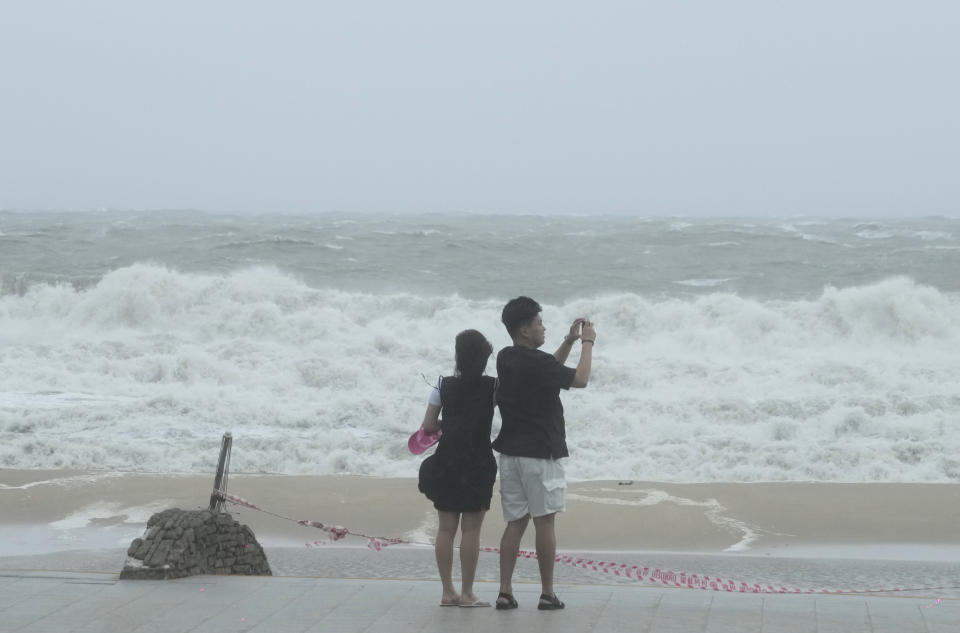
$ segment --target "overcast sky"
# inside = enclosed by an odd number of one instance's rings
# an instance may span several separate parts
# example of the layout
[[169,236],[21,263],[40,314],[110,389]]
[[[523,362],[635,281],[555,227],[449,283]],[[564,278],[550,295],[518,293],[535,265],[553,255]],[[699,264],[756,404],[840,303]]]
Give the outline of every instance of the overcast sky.
[[960,2],[952,1],[678,0],[611,2],[345,0],[334,2],[11,0],[0,6],[0,209],[193,208],[215,211],[449,211],[731,216],[738,215],[901,216],[960,214]]

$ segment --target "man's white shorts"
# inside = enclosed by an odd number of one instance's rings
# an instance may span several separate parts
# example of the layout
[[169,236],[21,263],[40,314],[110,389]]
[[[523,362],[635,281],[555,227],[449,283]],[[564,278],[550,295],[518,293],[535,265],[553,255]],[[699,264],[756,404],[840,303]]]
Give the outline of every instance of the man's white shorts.
[[528,515],[538,517],[564,511],[565,503],[566,481],[564,467],[565,457],[557,460],[513,456],[501,454],[499,460],[499,467],[501,502],[505,521],[515,521]]

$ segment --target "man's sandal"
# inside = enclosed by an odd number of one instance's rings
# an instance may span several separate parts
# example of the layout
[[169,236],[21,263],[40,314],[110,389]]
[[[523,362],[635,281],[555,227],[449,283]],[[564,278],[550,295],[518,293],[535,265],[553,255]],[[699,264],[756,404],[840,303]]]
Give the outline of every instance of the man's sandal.
[[541,594],[538,606],[538,610],[555,610],[564,609],[565,605],[563,602],[558,599],[556,595],[549,596],[545,594]]
[[[518,603],[514,596],[510,593],[500,592],[495,603],[495,608],[498,610],[509,610],[518,608]],[[501,599],[505,600],[507,602],[501,602]]]

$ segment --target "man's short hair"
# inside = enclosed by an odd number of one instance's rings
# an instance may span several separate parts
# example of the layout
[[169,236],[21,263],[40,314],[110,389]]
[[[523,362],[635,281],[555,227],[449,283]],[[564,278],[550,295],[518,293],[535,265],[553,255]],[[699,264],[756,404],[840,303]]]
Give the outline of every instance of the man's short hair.
[[514,338],[520,328],[528,323],[539,314],[542,310],[541,306],[533,299],[525,296],[520,296],[509,301],[503,309],[501,319],[511,337]]

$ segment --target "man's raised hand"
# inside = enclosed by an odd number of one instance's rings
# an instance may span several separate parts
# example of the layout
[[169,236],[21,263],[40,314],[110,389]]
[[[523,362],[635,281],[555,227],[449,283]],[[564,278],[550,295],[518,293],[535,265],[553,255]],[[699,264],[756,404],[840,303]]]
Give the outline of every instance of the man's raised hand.
[[592,322],[586,319],[583,319],[581,334],[584,341],[595,341],[597,336],[597,335]]
[[572,343],[581,337],[581,326],[587,322],[585,318],[581,317],[574,320],[574,321],[570,327],[568,335],[565,338],[565,342]]

